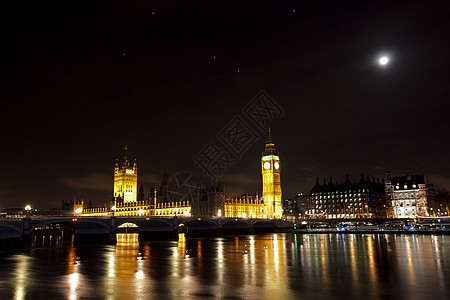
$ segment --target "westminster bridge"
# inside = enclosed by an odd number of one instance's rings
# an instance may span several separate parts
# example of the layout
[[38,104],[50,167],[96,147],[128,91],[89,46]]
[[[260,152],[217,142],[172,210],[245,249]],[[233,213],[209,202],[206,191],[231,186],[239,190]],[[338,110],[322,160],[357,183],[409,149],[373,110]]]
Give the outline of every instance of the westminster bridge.
[[278,219],[234,218],[226,218],[222,217],[210,218],[184,217],[158,217],[154,216],[130,217],[115,216],[101,217],[89,217],[68,216],[64,217],[29,217],[14,219],[0,219],[0,239],[20,239],[25,246],[33,235],[65,234],[73,236],[73,242],[95,242],[116,243],[116,233],[138,233],[140,239],[164,238],[177,237],[178,232],[182,232],[189,236],[197,236],[231,234],[250,234],[262,232],[277,232],[291,230],[294,225],[290,222]]

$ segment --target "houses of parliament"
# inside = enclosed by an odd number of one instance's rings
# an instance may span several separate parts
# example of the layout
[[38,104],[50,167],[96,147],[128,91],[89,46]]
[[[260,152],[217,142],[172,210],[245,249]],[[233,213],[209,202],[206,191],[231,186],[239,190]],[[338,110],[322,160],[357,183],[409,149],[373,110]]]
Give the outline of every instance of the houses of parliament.
[[147,197],[144,193],[142,186],[138,189],[138,169],[136,161],[130,162],[127,155],[127,148],[125,148],[125,156],[121,165],[116,161],[114,169],[114,183],[111,204],[100,207],[86,207],[83,201],[75,202],[74,207],[75,215],[82,216],[172,216],[199,217],[221,217],[244,218],[282,218],[281,169],[281,164],[278,152],[276,151],[269,127],[269,132],[261,159],[262,187],[262,196],[253,197],[247,194],[237,197],[226,197],[224,184],[216,182],[208,185],[190,186],[186,197],[177,198],[174,193],[170,193],[169,178],[166,170],[164,171],[161,184],[159,189],[153,188]]

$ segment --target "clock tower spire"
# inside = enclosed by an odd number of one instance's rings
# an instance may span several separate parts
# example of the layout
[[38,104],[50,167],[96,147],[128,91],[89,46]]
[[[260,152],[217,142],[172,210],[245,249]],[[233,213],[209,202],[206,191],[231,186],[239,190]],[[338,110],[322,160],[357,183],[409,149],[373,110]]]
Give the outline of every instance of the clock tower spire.
[[281,176],[280,172],[281,170],[280,159],[275,149],[275,145],[271,135],[271,130],[269,126],[267,141],[266,139],[265,150],[262,156],[261,162],[263,187],[263,198],[265,215],[269,218],[281,218],[282,214],[281,195]]

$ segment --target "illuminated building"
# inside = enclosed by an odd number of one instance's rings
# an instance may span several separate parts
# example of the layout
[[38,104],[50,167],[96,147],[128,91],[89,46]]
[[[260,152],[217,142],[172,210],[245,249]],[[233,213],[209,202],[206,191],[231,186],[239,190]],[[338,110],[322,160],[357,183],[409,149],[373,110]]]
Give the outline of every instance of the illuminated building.
[[253,218],[265,218],[270,217],[266,212],[264,203],[258,196],[254,197],[248,194],[244,194],[239,197],[231,198],[227,199],[225,205],[225,217]]
[[256,196],[254,197],[248,194],[245,194],[238,197],[226,197],[224,185],[220,183],[199,187],[192,188],[192,215],[200,217],[210,217],[214,216],[248,218],[281,218],[282,214],[281,189],[281,182],[280,175],[281,167],[278,153],[276,153],[274,144],[269,128],[269,133],[261,160],[263,191],[263,197]]
[[225,189],[222,183],[216,183],[204,186],[192,187],[187,196],[180,199],[176,198],[177,193],[171,193],[169,189],[169,181],[167,171],[164,171],[159,189],[152,189],[148,196],[144,198],[142,186],[138,198],[137,187],[137,163],[130,167],[126,151],[122,167],[116,162],[114,170],[114,182],[113,199],[110,205],[105,205],[101,207],[83,207],[83,202],[78,203],[74,208],[75,215],[90,216],[179,216],[212,217],[257,218],[282,218],[280,168],[280,160],[275,148],[269,129],[269,133],[261,161],[263,188],[263,198],[246,194],[239,197],[226,198]]
[[[165,170],[160,189],[152,189],[148,197],[141,200],[127,201],[129,202],[121,201],[121,197],[114,197],[114,200],[110,206],[105,205],[102,207],[83,208],[81,215],[86,216],[165,216],[191,216],[191,205],[189,200],[183,200],[168,198],[168,194],[164,192],[168,190],[168,177]],[[136,167],[135,170],[134,174],[137,180],[137,169]],[[115,182],[114,187],[116,187],[116,180]],[[137,188],[137,181],[135,185]]]
[[265,215],[269,217],[281,218],[282,214],[281,187],[281,168],[280,159],[275,149],[274,142],[271,136],[270,127],[269,132],[266,142],[265,149],[263,153],[261,162],[263,189],[263,196],[262,194],[265,210]]
[[389,171],[387,174],[386,186],[385,188],[387,200],[390,205],[389,213],[390,217],[401,218],[414,218],[417,216],[428,216],[427,207],[428,200],[434,196],[434,185],[428,184],[425,171],[422,175],[412,175],[411,169],[408,169],[405,176],[391,177]]
[[124,160],[121,168],[119,168],[119,164],[116,160],[114,171],[114,187],[113,196],[115,200],[120,202],[129,203],[136,202],[137,198],[137,164],[135,159],[132,169],[130,166],[127,155],[127,147],[126,145]]
[[374,178],[371,181],[369,175],[366,180],[361,173],[361,178],[359,182],[352,183],[346,175],[346,181],[342,184],[333,183],[331,176],[328,184],[324,181],[322,186],[316,178],[316,184],[311,190],[309,209],[309,217],[314,218],[340,219],[343,218],[356,219],[361,218],[386,217],[386,205],[384,193],[384,183]]
[[254,197],[248,194],[244,194],[238,197],[226,198],[224,185],[220,182],[215,184],[201,187],[196,187],[192,189],[192,215],[200,217],[227,217],[250,218],[263,218],[267,217],[264,204],[262,200],[258,196]]
[[73,203],[72,201],[73,207],[75,214],[79,215],[80,214],[83,212],[84,202],[83,200],[78,200],[74,199]]
[[192,206],[192,215],[200,217],[225,216],[225,186],[221,183],[216,183],[210,185],[195,187],[191,188]]
[[83,202],[77,202],[74,206],[74,211],[75,215],[90,216],[191,216],[191,206],[190,199],[178,199],[168,196],[168,177],[166,169],[163,174],[160,189],[152,189],[148,196],[145,198],[142,185],[138,193],[137,189],[138,183],[137,165],[136,160],[131,168],[127,155],[127,148],[125,148],[125,154],[122,166],[119,169],[119,164],[116,160],[114,171],[113,199],[109,205],[104,205],[100,207],[83,207]]

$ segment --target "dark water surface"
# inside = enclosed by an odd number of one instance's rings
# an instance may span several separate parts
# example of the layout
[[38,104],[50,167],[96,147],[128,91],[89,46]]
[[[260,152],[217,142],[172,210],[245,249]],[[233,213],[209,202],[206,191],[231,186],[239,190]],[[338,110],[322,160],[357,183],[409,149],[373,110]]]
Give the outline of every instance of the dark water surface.
[[138,242],[135,234],[119,235],[117,245],[37,248],[31,250],[0,253],[0,299],[221,299],[450,299],[450,236],[414,235],[397,235],[281,234],[194,239],[185,239],[183,235],[176,241]]

